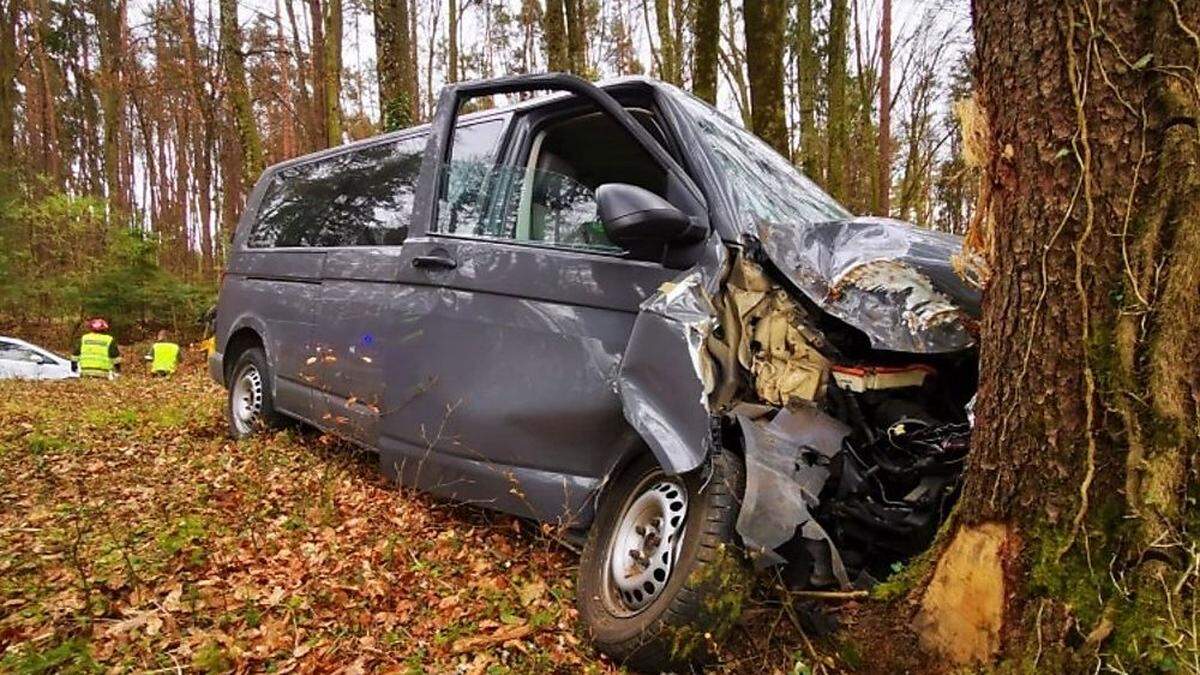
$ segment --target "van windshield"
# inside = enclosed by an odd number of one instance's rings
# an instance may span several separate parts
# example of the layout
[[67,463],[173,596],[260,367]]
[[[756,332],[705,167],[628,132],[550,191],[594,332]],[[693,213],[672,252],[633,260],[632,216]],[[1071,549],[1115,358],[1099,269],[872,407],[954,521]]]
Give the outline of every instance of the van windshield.
[[728,183],[729,191],[735,203],[736,217],[742,230],[753,232],[757,221],[794,224],[831,221],[853,217],[849,211],[760,139],[730,121],[710,106],[687,94],[679,97],[695,121],[708,148]]

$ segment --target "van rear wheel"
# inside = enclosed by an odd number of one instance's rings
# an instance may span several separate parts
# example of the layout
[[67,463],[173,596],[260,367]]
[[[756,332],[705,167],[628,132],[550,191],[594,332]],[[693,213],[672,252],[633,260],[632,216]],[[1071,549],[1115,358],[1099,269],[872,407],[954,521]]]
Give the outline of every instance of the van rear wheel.
[[253,347],[241,352],[233,367],[233,375],[229,383],[226,414],[230,436],[236,439],[249,437],[265,429],[282,427],[284,419],[274,408],[270,382],[270,370],[262,348]]
[[738,619],[749,584],[749,570],[736,542],[735,528],[744,482],[741,458],[727,452],[714,453],[710,467],[682,476],[667,476],[650,455],[638,460],[606,489],[580,560],[577,600],[581,618],[596,646],[621,664],[645,672],[681,670],[711,657],[710,647],[720,641]]

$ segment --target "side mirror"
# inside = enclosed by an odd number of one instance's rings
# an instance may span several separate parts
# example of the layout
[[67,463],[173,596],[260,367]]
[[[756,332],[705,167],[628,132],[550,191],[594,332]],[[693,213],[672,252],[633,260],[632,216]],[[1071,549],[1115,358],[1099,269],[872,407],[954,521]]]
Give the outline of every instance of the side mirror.
[[639,257],[660,257],[667,246],[675,244],[693,244],[704,240],[708,234],[708,228],[698,223],[661,197],[645,189],[633,185],[620,183],[608,183],[600,186],[595,192],[598,214],[608,238],[615,244]]

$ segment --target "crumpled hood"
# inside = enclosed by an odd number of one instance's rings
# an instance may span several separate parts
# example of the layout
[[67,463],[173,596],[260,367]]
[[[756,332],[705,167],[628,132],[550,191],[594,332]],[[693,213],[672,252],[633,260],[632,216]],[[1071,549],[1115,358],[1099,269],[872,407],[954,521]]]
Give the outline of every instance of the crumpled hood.
[[974,345],[973,325],[980,313],[980,292],[961,279],[952,267],[951,257],[961,251],[962,237],[923,229],[894,219],[862,218],[797,225],[759,223],[758,234],[764,251],[781,272],[820,308],[866,334],[875,349],[916,353],[942,353],[962,350]]

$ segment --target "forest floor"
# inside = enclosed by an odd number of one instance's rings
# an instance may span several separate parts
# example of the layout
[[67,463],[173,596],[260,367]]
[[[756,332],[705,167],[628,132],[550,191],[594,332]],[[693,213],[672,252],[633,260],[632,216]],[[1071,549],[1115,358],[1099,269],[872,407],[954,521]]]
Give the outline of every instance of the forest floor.
[[[131,374],[114,382],[91,380],[40,383],[0,381],[0,671],[297,671],[611,672],[620,670],[590,647],[578,623],[573,588],[577,555],[532,523],[394,487],[379,476],[372,457],[315,431],[286,431],[253,441],[230,441],[221,412],[225,393],[193,362],[170,381]],[[719,650],[717,672],[803,673],[854,668],[854,651],[834,636],[812,642],[801,633],[797,613],[763,593]]]

